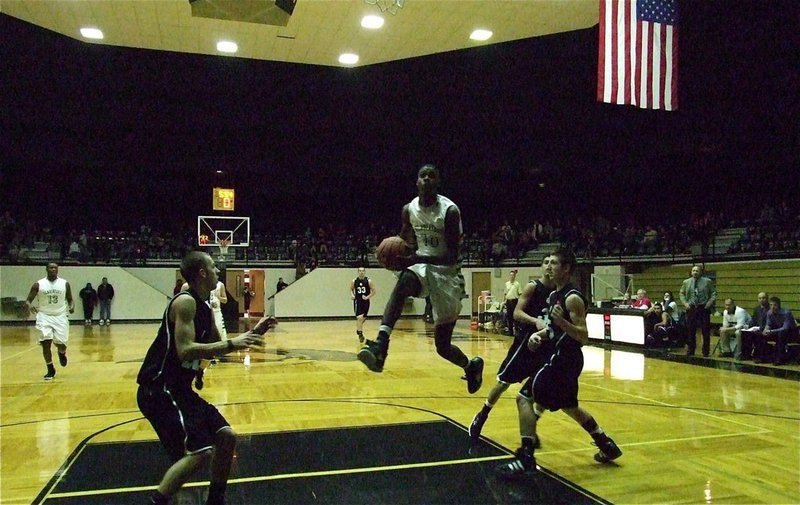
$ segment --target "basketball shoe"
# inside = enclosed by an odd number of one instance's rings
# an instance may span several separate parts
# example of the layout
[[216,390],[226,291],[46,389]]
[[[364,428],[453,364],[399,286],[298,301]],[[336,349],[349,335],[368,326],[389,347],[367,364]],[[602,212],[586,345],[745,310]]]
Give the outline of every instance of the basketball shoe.
[[47,372],[43,377],[45,381],[49,381],[53,380],[56,374],[56,372],[55,368],[52,364],[48,364],[50,365],[47,365]]
[[58,356],[59,362],[62,367],[66,367],[68,362],[67,356],[66,353],[60,353],[59,351]]
[[484,366],[484,363],[482,358],[478,356],[471,359],[467,368],[465,371],[467,379],[467,388],[469,393],[472,394],[478,391],[482,385],[482,374]]
[[480,436],[483,427],[488,418],[488,411],[484,408],[479,411],[474,417],[468,429],[468,432],[471,440],[473,441],[477,440]]
[[358,352],[357,357],[362,363],[366,365],[369,370],[380,373],[383,369],[386,357],[386,350],[382,349],[379,343],[371,340],[367,339],[365,344]]
[[533,451],[524,447],[519,447],[515,453],[516,458],[510,462],[496,467],[495,471],[499,479],[508,480],[516,480],[533,474],[536,470],[536,464]]
[[599,451],[594,456],[595,460],[600,463],[606,463],[616,459],[622,455],[622,451],[612,439],[605,434],[601,434],[597,439],[596,437],[594,444],[598,447]]

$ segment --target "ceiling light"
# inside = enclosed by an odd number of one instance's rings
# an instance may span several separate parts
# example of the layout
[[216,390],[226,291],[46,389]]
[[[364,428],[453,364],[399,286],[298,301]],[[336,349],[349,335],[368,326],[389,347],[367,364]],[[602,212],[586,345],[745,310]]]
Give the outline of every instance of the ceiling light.
[[384,20],[382,17],[375,15],[367,15],[362,18],[361,22],[361,26],[365,28],[372,29],[376,29],[381,28],[384,24]]
[[470,34],[470,39],[478,41],[484,41],[489,39],[493,35],[493,31],[482,29],[476,29]]
[[216,46],[218,51],[226,53],[236,53],[238,50],[238,46],[235,42],[229,41],[219,41]]
[[81,27],[80,32],[83,37],[89,39],[103,39],[104,37],[103,32],[96,28],[91,28],[87,27],[82,29]]
[[348,65],[353,65],[359,61],[359,57],[357,54],[349,53],[342,53],[339,57],[338,61],[343,64]]

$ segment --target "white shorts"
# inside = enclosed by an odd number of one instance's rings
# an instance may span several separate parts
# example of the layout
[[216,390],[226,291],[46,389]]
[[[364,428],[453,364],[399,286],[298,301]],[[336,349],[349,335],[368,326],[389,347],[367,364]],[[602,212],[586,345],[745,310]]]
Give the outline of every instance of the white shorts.
[[69,337],[69,320],[67,315],[53,316],[38,312],[36,315],[36,327],[41,333],[39,340],[40,343],[46,340],[51,340],[58,344],[67,345]]
[[418,278],[422,286],[419,297],[430,296],[433,312],[434,324],[445,324],[454,322],[458,319],[462,306],[461,302],[465,295],[465,283],[459,267],[455,266],[432,265],[421,263],[408,267]]

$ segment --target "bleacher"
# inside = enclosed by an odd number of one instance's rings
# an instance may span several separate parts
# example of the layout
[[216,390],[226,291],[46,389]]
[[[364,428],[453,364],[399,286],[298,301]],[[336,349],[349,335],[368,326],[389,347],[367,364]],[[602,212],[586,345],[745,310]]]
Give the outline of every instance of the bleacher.
[[[715,280],[717,292],[717,311],[721,314],[725,298],[733,298],[737,304],[751,312],[757,303],[758,292],[765,291],[770,296],[776,296],[781,299],[783,308],[791,310],[797,317],[800,313],[800,260],[772,260],[764,261],[709,263],[705,265],[706,273]],[[665,291],[672,291],[677,302],[682,281],[689,277],[690,265],[653,266],[634,276],[635,287],[647,290],[653,300],[659,300]],[[721,324],[721,315],[714,315],[711,323]]]

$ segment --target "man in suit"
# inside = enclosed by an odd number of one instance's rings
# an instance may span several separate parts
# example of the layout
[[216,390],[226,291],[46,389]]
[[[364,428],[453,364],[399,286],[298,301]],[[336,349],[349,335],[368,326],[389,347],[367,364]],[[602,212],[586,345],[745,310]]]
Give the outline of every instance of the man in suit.
[[716,289],[712,280],[702,275],[703,271],[701,266],[695,264],[691,270],[691,276],[683,281],[680,291],[680,299],[686,309],[688,333],[687,338],[687,356],[694,355],[696,344],[696,334],[698,327],[702,330],[703,343],[702,352],[704,357],[708,357],[710,352],[710,335],[711,331],[710,316],[714,309],[717,294]]

